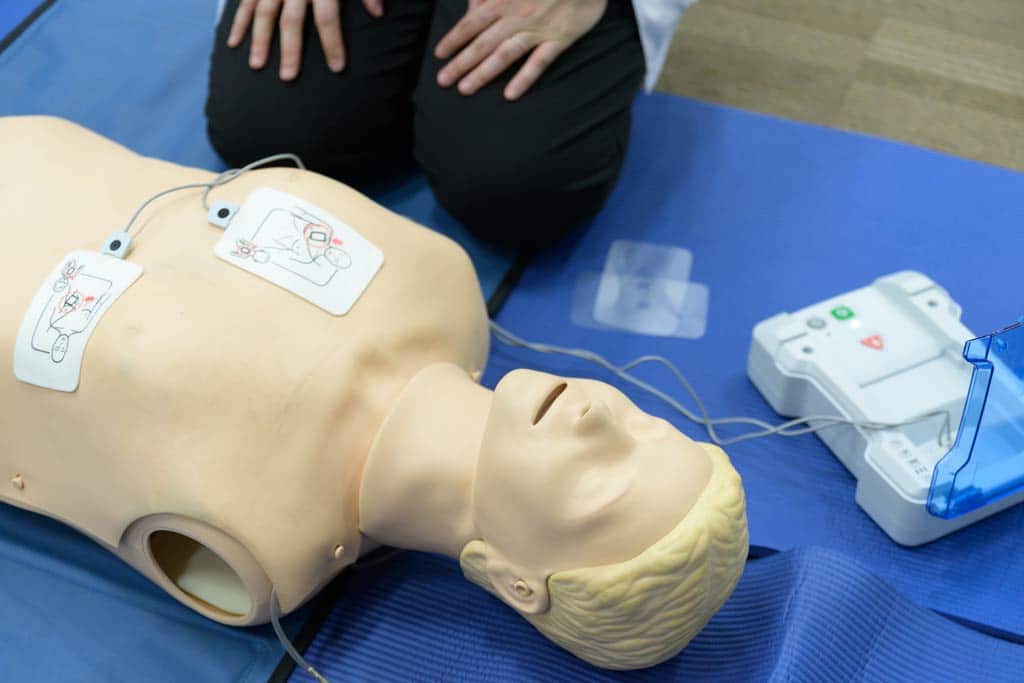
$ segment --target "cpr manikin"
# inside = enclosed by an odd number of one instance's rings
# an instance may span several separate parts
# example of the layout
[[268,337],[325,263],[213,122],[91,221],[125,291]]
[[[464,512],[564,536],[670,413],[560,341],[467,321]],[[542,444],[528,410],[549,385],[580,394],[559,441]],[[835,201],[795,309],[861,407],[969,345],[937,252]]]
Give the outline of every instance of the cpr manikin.
[[77,391],[67,394],[19,382],[11,366],[17,329],[41,281],[71,249],[94,250],[146,198],[168,187],[212,179],[212,174],[145,158],[65,121],[37,117],[0,119],[0,206],[4,207],[6,245],[0,256],[5,292],[0,304],[0,500],[62,520],[109,548],[187,605],[224,624],[243,625],[267,622],[272,588],[285,613],[301,605],[343,568],[379,544],[442,553],[458,559],[467,578],[492,592],[554,641],[587,661],[608,668],[640,668],[658,663],[680,651],[730,595],[745,563],[747,539],[743,494],[738,476],[721,450],[688,439],[663,420],[646,415],[618,390],[599,382],[521,370],[509,373],[492,392],[478,384],[488,352],[488,319],[471,262],[454,242],[398,216],[333,180],[306,171],[278,168],[252,172],[213,193],[215,198],[240,203],[258,187],[287,192],[339,218],[383,252],[384,264],[348,313],[338,317],[213,256],[221,231],[208,225],[195,193],[170,195],[143,214],[129,258],[145,272],[106,312],[88,342]]

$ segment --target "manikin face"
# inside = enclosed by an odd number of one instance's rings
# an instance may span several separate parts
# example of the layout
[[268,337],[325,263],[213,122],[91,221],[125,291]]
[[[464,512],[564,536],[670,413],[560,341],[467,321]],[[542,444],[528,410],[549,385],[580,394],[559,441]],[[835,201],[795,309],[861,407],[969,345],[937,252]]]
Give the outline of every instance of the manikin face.
[[557,571],[617,563],[636,557],[680,523],[708,481],[712,465],[702,448],[665,421],[645,414],[617,389],[598,381],[564,378],[520,369],[507,375],[497,386],[482,443],[474,487],[473,513],[476,526],[489,550],[488,565],[493,584],[524,611],[537,613],[546,608],[546,578]]

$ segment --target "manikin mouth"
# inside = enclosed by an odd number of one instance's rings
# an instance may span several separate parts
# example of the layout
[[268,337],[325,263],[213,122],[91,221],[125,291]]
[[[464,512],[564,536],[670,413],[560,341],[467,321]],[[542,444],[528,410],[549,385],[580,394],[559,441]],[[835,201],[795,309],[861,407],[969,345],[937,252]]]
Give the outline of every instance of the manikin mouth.
[[547,413],[558,398],[567,388],[567,384],[563,382],[552,389],[538,409],[533,421],[533,425],[536,426]]

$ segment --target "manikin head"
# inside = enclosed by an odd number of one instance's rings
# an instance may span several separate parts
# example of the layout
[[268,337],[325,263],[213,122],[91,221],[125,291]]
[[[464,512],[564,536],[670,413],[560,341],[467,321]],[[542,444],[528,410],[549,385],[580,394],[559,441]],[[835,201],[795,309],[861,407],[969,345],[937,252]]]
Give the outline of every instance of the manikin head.
[[460,558],[467,577],[491,591],[533,623],[545,635],[583,659],[607,668],[634,668],[652,665],[674,655],[700,630],[733,590],[747,556],[747,534],[743,494],[738,476],[720,449],[695,443],[664,420],[645,414],[617,389],[599,381],[563,378],[520,369],[509,374],[498,384],[484,430],[473,487],[472,514],[479,538],[465,546]]
[[558,377],[520,369],[505,376],[493,393],[473,383],[461,368],[440,364],[424,370],[408,386],[380,431],[363,476],[360,507],[362,531],[377,542],[459,556],[465,575],[519,612],[546,636],[583,659],[606,668],[631,669],[654,665],[678,653],[714,614],[735,587],[747,557],[747,531],[742,486],[726,455],[718,448],[693,442],[665,421],[644,413],[617,389],[598,381]]

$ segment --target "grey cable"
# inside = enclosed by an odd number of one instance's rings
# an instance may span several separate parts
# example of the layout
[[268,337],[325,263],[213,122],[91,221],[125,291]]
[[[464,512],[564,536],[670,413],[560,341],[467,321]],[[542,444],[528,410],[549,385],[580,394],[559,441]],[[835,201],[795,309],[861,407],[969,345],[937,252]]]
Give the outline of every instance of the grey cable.
[[208,195],[215,188],[223,185],[254,169],[277,161],[288,160],[293,162],[299,169],[306,170],[305,165],[297,155],[289,153],[283,153],[266,157],[253,162],[239,169],[230,169],[221,173],[210,182],[202,183],[192,183],[174,187],[164,190],[146,199],[136,210],[123,228],[123,232],[129,233],[143,211],[151,204],[162,197],[175,192],[193,189],[204,189],[201,199],[204,210],[209,210]]
[[272,588],[270,598],[270,616],[271,624],[276,635],[281,644],[287,653],[299,667],[305,671],[319,683],[329,683],[329,681],[316,670],[313,666],[309,664],[297,650],[285,633],[280,623],[280,607],[276,593],[276,589]]
[[[563,355],[587,361],[602,367],[622,380],[659,399],[690,421],[704,427],[712,441],[719,446],[727,446],[745,441],[774,435],[790,437],[816,432],[839,425],[851,425],[870,430],[892,429],[938,417],[943,418],[938,437],[938,444],[943,447],[952,443],[951,418],[948,411],[934,411],[897,423],[884,423],[853,420],[834,415],[820,415],[800,417],[775,425],[756,418],[739,416],[720,418],[712,418],[700,396],[679,369],[670,361],[662,356],[650,355],[640,357],[618,366],[593,351],[563,347],[549,344],[528,341],[512,333],[494,321],[490,321],[491,330],[497,340],[508,346],[524,348],[540,353]],[[630,373],[633,368],[646,363],[657,363],[668,369],[697,407],[699,414],[691,410],[670,395]],[[750,424],[758,429],[732,438],[723,438],[718,434],[715,425]]]
[[212,181],[202,195],[202,202],[204,209],[209,209],[208,202],[208,196],[211,190],[228,182],[254,169],[264,165],[278,161],[287,160],[292,161],[300,170],[306,170],[306,166],[297,155],[290,153],[281,153],[262,158],[251,163],[239,169],[230,169],[223,172]]

